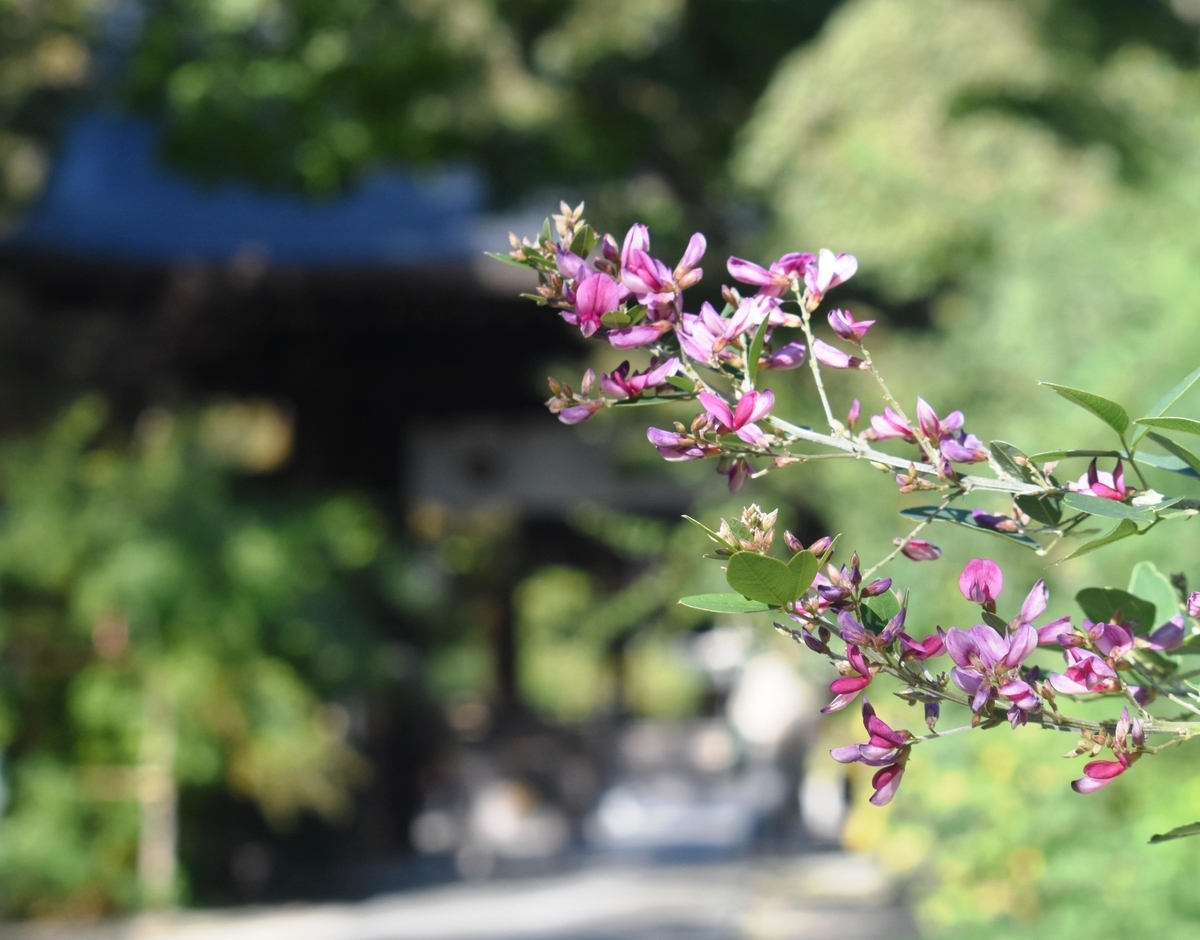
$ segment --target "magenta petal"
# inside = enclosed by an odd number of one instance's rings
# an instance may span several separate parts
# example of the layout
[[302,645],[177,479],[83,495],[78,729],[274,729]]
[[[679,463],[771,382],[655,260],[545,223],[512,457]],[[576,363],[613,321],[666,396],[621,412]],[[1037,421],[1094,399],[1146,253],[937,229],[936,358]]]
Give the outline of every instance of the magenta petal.
[[1019,616],[1022,623],[1031,623],[1045,612],[1048,601],[1048,590],[1043,579],[1039,579],[1032,588],[1022,604]]
[[1038,632],[1030,623],[1022,623],[1009,641],[1009,649],[1003,660],[1004,664],[1011,668],[1015,669],[1031,654],[1038,644]]
[[1098,760],[1090,762],[1084,767],[1084,774],[1093,779],[1105,780],[1114,778],[1124,773],[1127,768],[1125,764],[1119,762]]
[[775,283],[776,279],[771,273],[761,266],[737,257],[729,257],[727,264],[727,268],[731,277],[740,282],[760,286],[767,286]]
[[830,686],[830,691],[836,695],[855,694],[865,688],[870,684],[871,680],[869,676],[848,676],[846,677],[841,677],[833,681]]
[[898,790],[904,771],[897,763],[881,769],[872,779],[872,785],[876,790],[869,802],[877,806],[883,806],[890,802]]
[[718,396],[709,392],[701,392],[698,397],[703,406],[727,428],[731,429],[735,428],[735,420],[727,403]]
[[671,323],[664,321],[658,322],[641,324],[621,330],[610,331],[607,336],[610,345],[618,349],[628,349],[646,345],[656,340],[671,328]]
[[1078,694],[1084,694],[1089,691],[1086,686],[1063,674],[1055,673],[1051,673],[1048,678],[1051,686],[1057,691],[1063,694],[1077,695]]
[[1074,791],[1081,794],[1086,794],[1095,792],[1111,783],[1112,778],[1106,779],[1097,779],[1086,776],[1079,779],[1072,781],[1071,786]]
[[1060,644],[1062,636],[1070,633],[1070,616],[1058,619],[1038,629],[1038,644]]
[[946,634],[945,645],[950,658],[959,666],[966,667],[970,665],[970,656],[979,652],[976,644],[968,633],[953,626]]
[[998,565],[991,560],[977,558],[972,560],[964,567],[959,580],[960,591],[967,600],[982,604],[991,602],[997,599],[1003,589],[1003,574]]

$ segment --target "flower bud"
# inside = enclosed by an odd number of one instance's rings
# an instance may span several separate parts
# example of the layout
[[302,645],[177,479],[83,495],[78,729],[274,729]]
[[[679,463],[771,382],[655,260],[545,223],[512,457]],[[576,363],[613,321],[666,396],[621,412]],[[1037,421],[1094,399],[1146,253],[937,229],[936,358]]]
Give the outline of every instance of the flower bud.
[[861,414],[861,405],[858,399],[854,399],[849,410],[846,424],[850,431],[854,431],[856,427]]
[[864,587],[861,592],[861,596],[866,597],[878,596],[888,590],[891,586],[892,582],[892,578],[882,578],[874,581]]
[[894,544],[902,544],[901,553],[910,560],[919,561],[930,561],[939,559],[942,553],[940,548],[925,540],[919,539],[911,539],[905,544],[902,539],[895,539]]
[[959,582],[960,591],[966,599],[975,603],[986,604],[993,604],[1003,589],[1003,574],[998,565],[991,560],[975,558],[967,564],[960,575]]
[[784,535],[784,541],[790,551],[794,554],[804,550],[803,546],[799,541],[789,530],[785,530]]
[[583,397],[590,398],[592,390],[595,384],[596,379],[596,375],[593,369],[589,368],[585,372],[581,382],[581,389]]
[[615,263],[619,263],[620,259],[620,250],[614,238],[611,234],[605,234],[601,242],[601,251],[604,258],[609,261]]
[[825,536],[813,542],[807,549],[810,553],[819,557],[827,553],[833,545],[833,539],[829,536]]
[[925,723],[931,733],[935,730],[936,724],[940,716],[940,702],[935,701],[925,703],[924,710]]
[[1188,598],[1187,603],[1187,611],[1189,615],[1194,618],[1200,618],[1200,592],[1192,592]]

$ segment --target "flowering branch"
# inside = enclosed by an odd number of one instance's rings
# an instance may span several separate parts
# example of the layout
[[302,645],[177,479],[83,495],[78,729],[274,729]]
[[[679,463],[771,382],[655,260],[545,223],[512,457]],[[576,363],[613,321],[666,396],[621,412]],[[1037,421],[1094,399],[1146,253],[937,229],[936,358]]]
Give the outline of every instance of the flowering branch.
[[[714,459],[734,492],[748,479],[794,464],[827,459],[861,460],[893,476],[901,493],[937,492],[940,502],[901,510],[916,523],[879,562],[863,571],[857,553],[839,568],[830,563],[836,540],[826,537],[806,548],[785,531],[788,560],[770,556],[776,515],[752,506],[714,531],[696,522],[716,544],[732,593],[683,598],[681,604],[718,613],[774,611],[799,627],[775,624],[780,631],[829,661],[838,672],[825,713],[842,710],[882,674],[901,682],[897,697],[924,706],[926,736],[887,726],[863,697],[867,742],[833,751],[835,760],[876,766],[871,802],[881,805],[894,798],[914,746],[964,730],[1033,724],[1081,737],[1069,757],[1110,752],[1114,760],[1091,760],[1071,786],[1082,794],[1105,787],[1139,760],[1200,735],[1200,721],[1154,715],[1151,703],[1164,700],[1200,717],[1200,694],[1173,654],[1200,649],[1200,592],[1188,595],[1181,575],[1169,582],[1150,565],[1129,592],[1091,588],[1077,595],[1086,616],[1078,626],[1067,616],[1038,627],[1050,594],[1040,579],[1008,621],[996,614],[1004,576],[995,562],[977,557],[964,566],[957,582],[964,598],[979,606],[979,623],[966,629],[938,627],[919,639],[906,632],[907,600],[875,573],[901,555],[913,561],[936,561],[942,550],[917,536],[937,521],[1003,536],[1044,556],[1065,540],[1096,534],[1082,524],[1094,518],[1114,527],[1076,548],[1068,559],[1200,511],[1200,501],[1150,490],[1140,464],[1200,476],[1200,458],[1163,432],[1200,434],[1200,421],[1166,414],[1200,378],[1199,368],[1166,394],[1147,417],[1132,420],[1122,406],[1092,392],[1044,383],[1112,428],[1120,443],[1112,450],[1061,450],[1029,456],[1002,440],[986,444],[965,430],[961,410],[941,415],[919,396],[910,419],[863,343],[874,321],[858,321],[848,310],[828,309],[826,319],[839,346],[817,337],[813,319],[829,292],[858,272],[855,257],[826,250],[788,253],[766,267],[732,256],[725,267],[736,286],[723,286],[724,309],[703,303],[697,313],[686,313],[684,294],[703,277],[704,236],[697,232],[674,268],[651,255],[649,230],[635,224],[622,241],[597,233],[566,203],[536,239],[511,238],[514,251],[498,259],[535,270],[540,286],[528,298],[555,309],[586,337],[603,338],[615,349],[642,349],[649,361],[640,373],[627,361],[607,375],[586,371],[578,391],[552,378],[549,408],[564,424],[579,424],[607,408],[695,400],[702,409],[689,423],[647,430],[649,441],[668,462]],[[772,372],[800,368],[806,359],[828,431],[799,426],[774,413],[775,395],[764,383]],[[856,398],[844,422],[833,414],[822,369],[869,372],[879,389],[881,407],[859,431],[861,404]],[[1104,723],[1063,714],[1060,701],[1120,695],[1124,706],[1119,718]],[[954,505],[978,493],[1004,493],[1013,499],[1007,515]],[[937,733],[942,702],[968,710],[971,724]],[[1065,662],[1060,673],[1025,664],[1039,650],[1058,650]],[[1075,481],[1054,476],[1061,460],[1090,460]],[[888,441],[917,448],[907,456],[880,449]],[[944,655],[951,661],[948,672],[931,673],[928,663]],[[1131,464],[1142,489],[1126,486],[1124,463]],[[1147,454],[1138,448],[1148,439],[1170,456]],[[963,472],[972,464],[987,464],[991,476]],[[1167,736],[1164,742],[1147,744],[1148,735]]]

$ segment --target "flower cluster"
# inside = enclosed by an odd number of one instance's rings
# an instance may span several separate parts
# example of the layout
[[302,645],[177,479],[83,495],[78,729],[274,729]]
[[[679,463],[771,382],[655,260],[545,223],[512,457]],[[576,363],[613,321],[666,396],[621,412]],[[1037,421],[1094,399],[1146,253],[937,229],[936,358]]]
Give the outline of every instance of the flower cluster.
[[[974,557],[959,570],[958,589],[979,613],[963,626],[913,628],[906,598],[877,569],[897,558],[936,563],[944,553],[922,530],[934,523],[952,523],[1048,555],[1072,538],[1090,538],[1076,553],[1095,550],[1168,521],[1200,514],[1200,500],[1161,496],[1145,480],[1142,465],[1194,475],[1196,457],[1158,432],[1193,433],[1198,421],[1158,413],[1132,422],[1124,408],[1094,393],[1051,384],[1052,391],[1099,418],[1117,435],[1120,450],[1084,451],[1066,448],[1031,457],[1004,441],[985,442],[967,431],[962,410],[939,412],[921,395],[909,414],[891,392],[865,344],[877,323],[839,305],[816,317],[828,294],[856,276],[857,258],[830,250],[788,252],[766,266],[738,257],[727,258],[722,310],[706,301],[689,313],[684,295],[702,280],[706,239],[694,233],[673,268],[652,253],[648,227],[634,224],[621,239],[596,232],[566,204],[536,239],[516,239],[507,261],[535,270],[540,283],[531,298],[556,310],[583,334],[630,353],[630,358],[606,375],[587,370],[578,390],[551,378],[549,408],[565,424],[581,423],[605,409],[661,402],[695,402],[692,420],[646,430],[649,441],[668,462],[713,459],[732,490],[768,472],[818,459],[860,461],[893,477],[901,494],[937,493],[938,503],[902,510],[915,524],[887,556],[866,570],[855,552],[841,566],[831,563],[835,540],[826,536],[807,546],[785,531],[789,562],[771,557],[776,516],[753,506],[709,533],[735,594],[682,599],[687,605],[722,612],[774,610],[800,627],[775,626],[834,665],[826,713],[838,712],[860,697],[868,741],[833,750],[835,760],[874,767],[871,802],[881,806],[893,799],[915,746],[954,731],[1032,724],[1079,734],[1081,742],[1070,755],[1095,757],[1072,786],[1079,793],[1093,793],[1121,775],[1138,759],[1200,734],[1200,687],[1188,682],[1174,654],[1200,649],[1200,591],[1189,594],[1182,574],[1168,579],[1151,567],[1125,591],[1102,587],[1079,593],[1085,617],[1045,620],[1050,590],[1038,579],[1008,620],[998,613],[1005,575],[993,560]],[[784,419],[768,381],[800,367],[828,428],[819,430]],[[862,694],[883,676],[900,683],[899,698],[923,706],[928,736],[891,728]],[[862,383],[865,372],[881,398],[866,420],[859,396],[836,415],[827,381]],[[1073,697],[1122,699],[1123,710],[1117,721],[1100,722],[1064,714],[1062,702]],[[944,705],[961,711],[969,722],[961,728],[937,732]],[[1056,478],[1061,460],[1089,459],[1079,478]],[[1200,368],[1162,400],[1172,403],[1200,379]],[[1173,455],[1143,455],[1138,449],[1147,438]],[[1185,709],[1185,714],[1151,715],[1149,707]],[[1151,735],[1167,735],[1165,743],[1149,745]]]

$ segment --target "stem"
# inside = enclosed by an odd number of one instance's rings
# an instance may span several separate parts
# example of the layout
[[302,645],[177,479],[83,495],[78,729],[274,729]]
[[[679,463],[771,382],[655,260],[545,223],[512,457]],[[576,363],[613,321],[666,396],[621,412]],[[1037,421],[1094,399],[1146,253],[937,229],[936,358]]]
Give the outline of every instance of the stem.
[[894,559],[908,544],[917,534],[938,517],[939,513],[962,494],[956,493],[948,497],[938,506],[936,511],[913,528],[888,555],[862,574],[864,581],[868,580],[876,571]]
[[862,357],[867,368],[874,377],[880,388],[885,401],[911,429],[928,461],[935,466],[940,465],[940,459],[937,448],[929,440],[920,427],[919,423],[915,424],[907,417],[903,409],[888,388],[881,374],[876,368],[867,348],[860,343],[859,345],[862,352]]
[[804,302],[802,297],[798,294],[800,300],[801,310],[802,327],[808,343],[809,352],[808,361],[830,429],[836,433],[843,426],[834,418],[828,398],[824,387],[819,365],[814,351],[814,336],[811,326],[811,314]]

